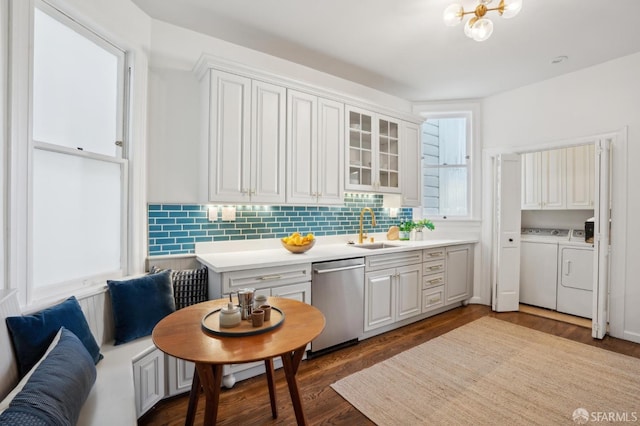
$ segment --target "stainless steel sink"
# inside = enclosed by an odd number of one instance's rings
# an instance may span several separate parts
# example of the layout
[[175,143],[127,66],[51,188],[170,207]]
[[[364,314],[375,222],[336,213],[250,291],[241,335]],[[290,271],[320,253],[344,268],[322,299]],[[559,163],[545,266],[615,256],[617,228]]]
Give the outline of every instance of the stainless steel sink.
[[352,246],[352,247],[368,249],[376,250],[377,249],[394,248],[399,246],[386,243],[369,243],[365,244],[357,244]]

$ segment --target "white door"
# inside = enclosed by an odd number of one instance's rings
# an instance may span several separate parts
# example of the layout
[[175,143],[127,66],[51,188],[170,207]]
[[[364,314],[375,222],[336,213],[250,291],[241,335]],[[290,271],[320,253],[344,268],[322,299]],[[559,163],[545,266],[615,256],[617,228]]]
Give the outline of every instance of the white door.
[[593,309],[592,334],[594,338],[602,339],[607,332],[608,311],[609,275],[609,263],[610,253],[609,249],[610,217],[610,159],[611,139],[604,139],[599,141],[596,147],[595,174],[595,189],[594,248],[594,273]]
[[593,142],[588,144],[569,148],[566,151],[566,185],[567,209],[594,209],[595,177],[595,146]]
[[267,83],[254,81],[252,85],[251,148],[251,164],[249,193],[251,202],[260,202],[277,204],[285,202],[285,188],[286,132],[285,128],[286,116],[286,88]]
[[395,300],[394,281],[395,269],[387,269],[383,270],[367,273],[365,277],[365,319],[364,330],[369,331],[379,327],[393,323],[395,319]]
[[522,165],[522,193],[521,195],[522,203],[521,207],[523,210],[528,209],[539,209],[542,207],[541,188],[541,152],[534,152],[532,153],[526,153],[521,155]]
[[542,184],[541,190],[542,200],[542,209],[566,209],[566,195],[565,197],[566,186],[565,163],[566,149],[557,149],[542,152],[542,168],[541,172]]
[[250,181],[251,91],[251,79],[219,71],[212,70],[210,76],[210,114],[209,121],[210,125],[209,134],[209,201],[242,202],[249,202]]
[[344,104],[318,97],[318,133],[317,156],[317,184],[318,200],[322,205],[333,204],[343,205],[344,171],[343,155],[344,147]]
[[317,200],[317,143],[317,97],[288,89],[287,132],[288,130],[287,149],[288,174],[287,179],[287,202],[294,203],[315,204]]
[[448,304],[465,300],[471,298],[472,268],[472,245],[461,245],[446,248],[446,270],[445,293],[445,303]]
[[402,207],[417,207],[421,205],[421,175],[422,158],[421,151],[421,142],[420,137],[421,133],[420,126],[412,123],[403,123],[403,130],[401,136],[402,143],[400,155],[402,160],[402,167],[400,171],[401,175],[402,183],[401,187],[402,191]]
[[521,170],[520,156],[516,154],[500,154],[495,161],[495,219],[492,296],[492,309],[499,312],[519,310],[519,288],[520,254],[521,210],[520,212]]
[[396,268],[396,315],[395,320],[397,321],[417,315],[421,313],[422,289],[422,276],[421,272],[422,264],[417,264],[403,267]]

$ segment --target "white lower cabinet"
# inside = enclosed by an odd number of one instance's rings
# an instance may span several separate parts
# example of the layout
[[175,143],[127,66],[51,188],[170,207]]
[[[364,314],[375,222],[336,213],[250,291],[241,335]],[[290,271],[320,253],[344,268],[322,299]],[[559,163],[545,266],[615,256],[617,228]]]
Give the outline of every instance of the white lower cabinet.
[[166,358],[167,390],[167,396],[173,396],[190,391],[195,370],[195,364],[191,362],[169,356]]
[[395,300],[394,281],[395,269],[390,269],[365,274],[365,324],[364,329],[366,331],[395,322]]
[[[292,284],[278,287],[257,289],[255,293],[269,296],[287,298],[310,304],[311,298],[311,282],[304,282],[306,283]],[[264,373],[264,362],[257,362],[238,364],[224,365],[223,370],[223,376],[222,383],[227,388],[233,387],[237,380],[237,377],[244,378],[251,377],[258,374]],[[274,359],[274,366],[277,368],[281,367],[281,363],[280,359]],[[310,343],[306,348],[310,350]],[[251,373],[250,370],[255,370],[255,373]]]
[[[262,268],[217,273],[209,270],[209,296],[213,299],[225,297],[230,293],[235,293],[242,288],[255,288],[255,295],[259,295],[288,298],[311,304],[311,263]],[[252,363],[225,365],[223,369],[223,385],[229,389],[235,384],[236,380],[251,377],[264,372],[264,362],[259,362]],[[276,367],[281,366],[278,358],[274,363]]]
[[422,313],[428,312],[444,306],[445,302],[446,247],[427,249],[423,250],[423,258],[422,299]]
[[[422,267],[420,263],[421,255],[419,251],[368,257],[366,262],[365,277],[365,313],[364,332],[368,331],[394,323],[421,313],[422,299]],[[404,265],[390,268],[377,269],[377,265],[391,265]]]
[[449,304],[468,300],[472,295],[473,267],[473,246],[469,244],[466,245],[452,246],[446,248],[446,273],[445,296],[445,304]]
[[440,286],[436,287],[427,289],[422,292],[422,312],[427,312],[444,306],[444,286]]
[[158,349],[153,348],[150,352],[143,354],[140,358],[132,360],[133,366],[136,412],[138,418],[151,408],[165,396],[165,354]]
[[295,284],[270,288],[271,296],[292,299],[309,304],[311,304],[311,286],[310,282],[304,282],[306,283]]

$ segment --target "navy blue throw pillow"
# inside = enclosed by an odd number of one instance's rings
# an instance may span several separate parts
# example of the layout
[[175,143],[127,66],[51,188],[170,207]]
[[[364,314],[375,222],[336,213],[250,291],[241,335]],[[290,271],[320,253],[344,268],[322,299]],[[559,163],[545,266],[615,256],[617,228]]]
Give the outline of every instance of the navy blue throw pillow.
[[83,344],[96,364],[102,359],[100,349],[93,336],[86,319],[76,298],[72,296],[64,302],[31,315],[7,317],[6,322],[10,332],[21,378],[35,365],[45,352],[60,328],[64,327],[74,333]]
[[36,369],[20,392],[14,398],[7,409],[0,416],[0,425],[8,425],[25,424],[32,425],[65,426],[76,424],[83,405],[96,379],[96,370],[93,359],[79,339],[69,330],[62,328],[59,342]]
[[144,276],[130,280],[118,281],[107,281],[111,298],[115,328],[115,345],[122,344],[150,334],[157,323],[167,315],[175,311],[175,303],[173,295],[170,271],[165,271],[160,273]]

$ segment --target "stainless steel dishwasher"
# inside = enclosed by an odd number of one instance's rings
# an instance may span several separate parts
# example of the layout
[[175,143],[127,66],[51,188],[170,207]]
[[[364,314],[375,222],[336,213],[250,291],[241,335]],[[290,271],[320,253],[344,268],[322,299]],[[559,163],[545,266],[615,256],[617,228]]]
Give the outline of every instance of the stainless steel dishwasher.
[[353,258],[344,260],[316,263],[312,265],[313,274],[311,286],[311,304],[316,307],[324,314],[326,321],[325,329],[311,344],[310,356],[317,355],[356,343],[364,331],[364,258]]

